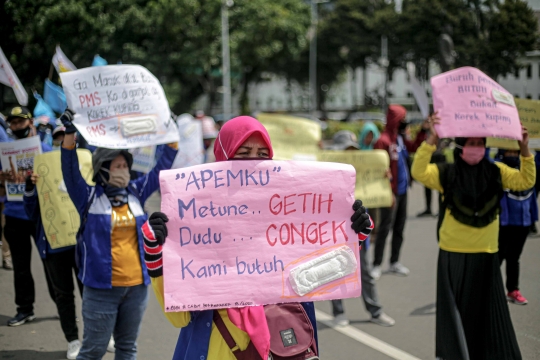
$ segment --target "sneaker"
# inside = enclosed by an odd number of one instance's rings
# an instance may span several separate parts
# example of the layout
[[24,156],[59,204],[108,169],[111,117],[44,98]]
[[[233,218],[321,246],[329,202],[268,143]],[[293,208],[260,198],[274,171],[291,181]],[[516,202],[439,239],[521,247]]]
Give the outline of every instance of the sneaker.
[[421,218],[424,217],[433,217],[433,215],[431,211],[432,210],[426,210],[417,214],[417,217]]
[[2,267],[7,270],[13,270],[13,267],[12,260],[11,256],[7,257],[4,257],[2,261]]
[[395,325],[395,320],[383,312],[377,317],[372,317],[369,321],[378,325],[386,327],[390,327]]
[[14,317],[12,319],[8,320],[7,325],[11,327],[18,326],[19,326],[27,322],[32,322],[35,318],[35,316],[33,312],[29,312],[31,313],[19,313]]
[[345,314],[340,314],[335,316],[333,321],[336,326],[345,326],[349,325],[349,321]]
[[107,352],[114,353],[115,353],[115,342],[113,336],[111,336],[110,340],[107,347]]
[[79,340],[75,340],[68,343],[68,348],[66,356],[67,359],[76,359],[78,355],[81,348],[81,343]]
[[405,267],[405,266],[398,262],[394,262],[396,263],[391,264],[389,268],[389,272],[393,273],[397,275],[404,276],[408,276],[410,272],[408,268]]
[[528,300],[522,296],[519,290],[515,290],[513,291],[508,293],[507,296],[507,300],[515,304],[520,305],[524,305],[528,303]]
[[381,268],[380,266],[374,266],[370,273],[371,277],[375,280],[379,280],[381,276],[382,273]]

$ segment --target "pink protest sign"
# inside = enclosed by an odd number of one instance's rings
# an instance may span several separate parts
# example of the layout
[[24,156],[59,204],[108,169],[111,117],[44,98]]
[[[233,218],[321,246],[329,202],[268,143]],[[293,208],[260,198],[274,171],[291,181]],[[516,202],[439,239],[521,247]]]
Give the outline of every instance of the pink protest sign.
[[435,127],[440,138],[455,137],[492,137],[522,140],[521,126],[517,109],[512,95],[497,83],[478,69],[470,67],[463,67],[458,69],[440,74],[431,78],[431,83],[433,94],[433,106],[441,119],[441,124]]
[[361,293],[358,238],[351,228],[352,205],[354,200],[355,170],[351,165],[332,163],[258,160],[252,161],[231,161],[200,165],[161,172],[162,211],[169,215],[168,234],[164,248],[164,295],[166,311],[189,311],[270,304],[358,297]]

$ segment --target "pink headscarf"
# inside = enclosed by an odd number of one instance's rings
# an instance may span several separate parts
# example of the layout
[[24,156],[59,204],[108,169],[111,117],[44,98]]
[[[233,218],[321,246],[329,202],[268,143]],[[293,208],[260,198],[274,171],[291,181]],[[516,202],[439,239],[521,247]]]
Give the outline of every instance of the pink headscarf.
[[[257,119],[247,116],[240,116],[230,120],[224,124],[219,133],[214,145],[214,154],[217,161],[226,161],[232,159],[240,146],[253,134],[259,132],[269,149],[269,158],[273,158],[273,151],[270,138],[264,126]],[[270,349],[270,335],[266,318],[263,306],[251,306],[253,307],[233,308],[227,309],[228,316],[232,323],[248,334],[250,338],[262,359],[267,359]]]
[[259,121],[252,117],[248,116],[239,116],[228,121],[224,124],[219,133],[214,145],[214,154],[217,161],[224,161],[232,159],[240,146],[252,135],[258,132],[263,138],[269,149],[269,158],[273,158],[273,152],[270,138],[266,129]]

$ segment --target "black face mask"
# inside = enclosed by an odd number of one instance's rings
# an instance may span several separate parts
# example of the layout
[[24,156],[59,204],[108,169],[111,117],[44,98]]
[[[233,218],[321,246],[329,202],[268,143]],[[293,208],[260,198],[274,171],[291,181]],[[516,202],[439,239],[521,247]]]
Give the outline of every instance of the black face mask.
[[16,130],[12,130],[12,132],[16,137],[20,139],[25,138],[29,135],[30,131],[30,127],[25,127],[27,128]]
[[519,168],[520,164],[520,159],[519,157],[515,157],[511,156],[513,157],[504,157],[502,160],[503,163],[510,167],[515,169]]
[[402,122],[400,122],[398,130],[399,133],[403,133],[406,129],[408,125],[408,123]]

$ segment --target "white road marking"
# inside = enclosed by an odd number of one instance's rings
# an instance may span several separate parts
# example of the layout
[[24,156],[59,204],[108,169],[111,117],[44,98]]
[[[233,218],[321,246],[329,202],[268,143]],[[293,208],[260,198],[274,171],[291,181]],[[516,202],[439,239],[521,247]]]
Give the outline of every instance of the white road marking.
[[390,357],[399,360],[420,360],[420,359],[401,350],[350,325],[344,326],[335,326],[333,322],[333,317],[325,312],[315,309],[317,321],[322,323],[327,326],[342,334]]

